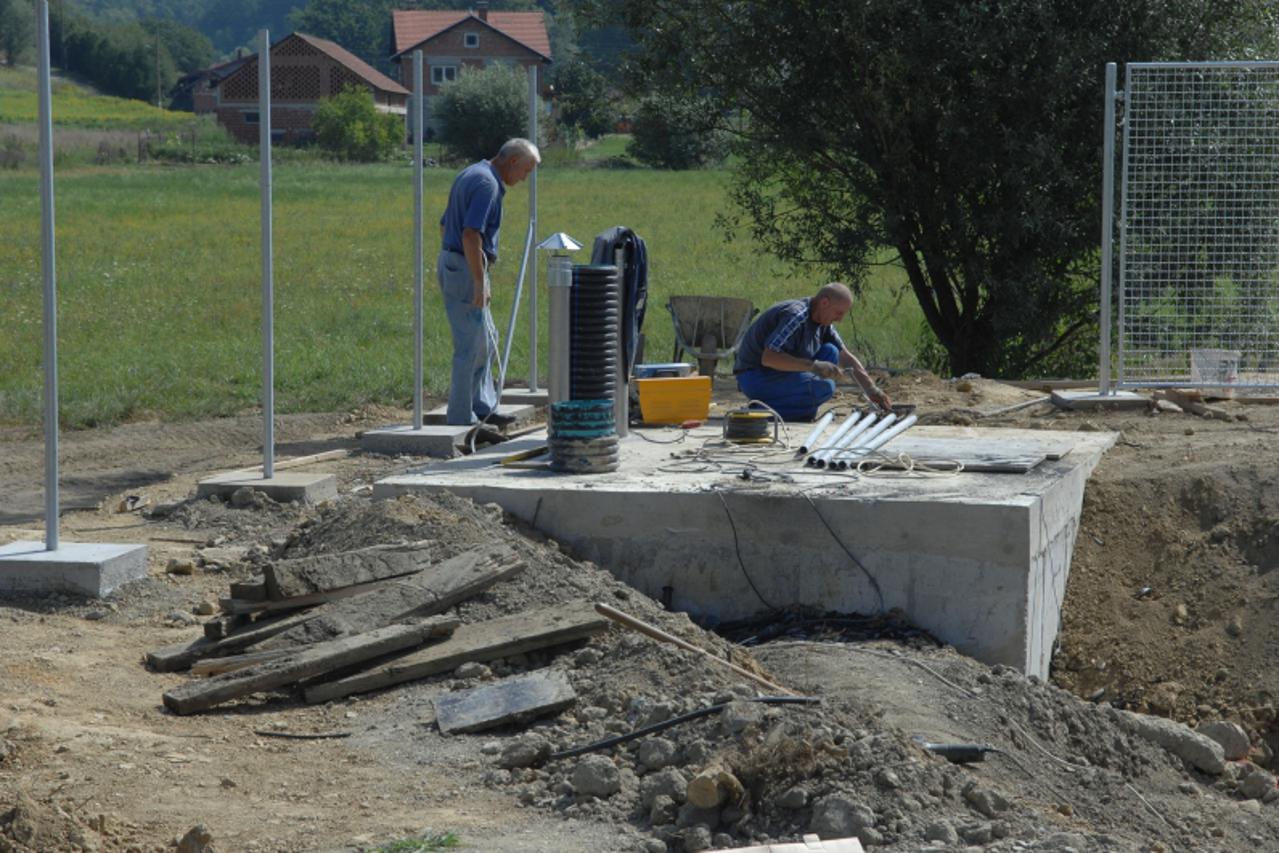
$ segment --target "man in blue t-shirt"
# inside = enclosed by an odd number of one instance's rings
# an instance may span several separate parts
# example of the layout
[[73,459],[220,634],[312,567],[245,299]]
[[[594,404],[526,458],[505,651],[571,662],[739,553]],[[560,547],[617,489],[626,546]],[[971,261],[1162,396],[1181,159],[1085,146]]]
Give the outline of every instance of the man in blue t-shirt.
[[497,350],[497,333],[488,307],[490,299],[489,267],[496,262],[505,188],[522,182],[540,162],[540,154],[533,142],[517,138],[506,141],[494,158],[470,165],[457,175],[450,191],[448,203],[440,222],[442,246],[437,265],[437,273],[452,334],[453,352],[447,419],[448,424],[467,425],[482,421],[504,427],[511,419],[497,413],[498,397],[490,366]]
[[886,410],[891,408],[891,401],[875,384],[860,362],[846,347],[834,327],[852,307],[852,293],[845,284],[833,282],[823,286],[814,297],[788,300],[775,304],[761,314],[749,328],[738,349],[734,369],[739,389],[751,399],[767,404],[786,420],[813,420],[819,406],[831,398],[842,367],[851,368],[852,375],[874,403]]

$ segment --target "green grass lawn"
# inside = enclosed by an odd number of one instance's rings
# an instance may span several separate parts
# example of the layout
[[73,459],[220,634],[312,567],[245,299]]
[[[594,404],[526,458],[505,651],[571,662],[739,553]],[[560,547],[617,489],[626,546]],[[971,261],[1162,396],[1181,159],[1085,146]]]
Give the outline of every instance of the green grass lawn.
[[[253,408],[260,399],[261,364],[258,170],[252,165],[184,167],[141,166],[68,169],[56,175],[57,255],[60,399],[64,425],[83,426],[154,415],[176,418],[231,414]],[[406,404],[412,399],[412,169],[408,164],[363,166],[281,162],[275,169],[274,223],[277,411],[333,410],[371,402]],[[725,202],[726,173],[547,168],[540,173],[538,238],[564,230],[589,247],[594,235],[612,225],[628,225],[645,238],[650,252],[647,360],[664,361],[671,356],[672,328],[664,303],[671,294],[747,295],[758,306],[813,290],[824,278],[817,270],[793,270],[739,242],[725,243],[712,221]],[[0,334],[0,422],[36,423],[40,416],[42,332],[38,175],[26,169],[0,173],[0,294],[6,308]],[[904,366],[914,354],[920,315],[912,297],[900,298],[901,273],[884,269],[841,331],[875,363]],[[428,391],[441,395],[448,384],[449,337],[434,277],[439,218],[454,170],[426,170],[425,360]],[[527,184],[508,191],[500,261],[494,273],[494,309],[499,331],[505,333],[527,227]],[[513,347],[511,378],[528,376],[527,312],[522,309]],[[545,258],[539,257],[541,368],[546,366]]]
[[[161,109],[141,101],[97,94],[69,80],[55,79],[52,84],[52,108],[54,125],[98,129],[172,131],[187,128],[197,121],[194,114]],[[38,113],[35,69],[28,67],[0,68],[0,123],[28,123],[37,121]]]

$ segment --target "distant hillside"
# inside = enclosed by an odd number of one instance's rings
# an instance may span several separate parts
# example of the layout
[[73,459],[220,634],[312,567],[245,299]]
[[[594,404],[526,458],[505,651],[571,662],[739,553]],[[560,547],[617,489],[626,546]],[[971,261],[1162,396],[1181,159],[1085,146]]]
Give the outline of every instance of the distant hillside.
[[306,0],[198,0],[72,0],[72,5],[99,21],[123,23],[143,18],[161,18],[179,21],[197,29],[210,39],[220,54],[231,54],[236,48],[251,45],[258,30],[265,27],[274,35],[284,35],[293,30],[288,17],[295,10],[306,6]]
[[[56,79],[53,84],[53,119],[56,126],[118,130],[173,130],[189,126],[194,118],[191,114],[160,109],[141,101],[102,95],[85,86],[66,79]],[[0,67],[0,116],[5,123],[19,124],[34,123],[38,117],[35,69],[27,67]]]

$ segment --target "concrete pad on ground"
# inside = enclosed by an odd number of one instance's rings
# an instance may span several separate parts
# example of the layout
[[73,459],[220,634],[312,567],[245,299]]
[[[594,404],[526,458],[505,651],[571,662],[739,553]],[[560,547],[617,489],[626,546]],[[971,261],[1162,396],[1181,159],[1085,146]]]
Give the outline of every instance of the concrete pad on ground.
[[[509,404],[504,402],[499,404],[497,411],[499,415],[510,417],[514,419],[510,428],[518,428],[531,422],[535,417],[537,412],[535,406],[524,404]],[[447,405],[442,405],[423,414],[423,425],[447,425]]]
[[1131,391],[1116,391],[1106,394],[1091,390],[1056,390],[1051,393],[1052,403],[1060,408],[1076,410],[1131,410],[1149,407],[1152,402],[1146,397]]
[[197,486],[197,498],[212,495],[228,497],[238,489],[246,487],[264,494],[278,502],[298,502],[310,504],[337,498],[336,477],[331,474],[318,474],[287,472],[278,472],[268,479],[260,475],[241,471],[234,471],[200,481]]
[[368,452],[387,454],[403,454],[441,458],[451,458],[458,455],[471,428],[466,426],[440,425],[424,425],[421,429],[415,429],[410,425],[384,427],[365,431],[360,437],[362,449]]
[[500,404],[529,405],[536,407],[545,407],[549,405],[549,390],[545,388],[533,391],[526,387],[507,387],[501,392]]
[[0,599],[7,594],[72,593],[102,598],[125,582],[147,577],[147,545],[74,543],[62,542],[56,550],[46,550],[44,542],[19,541],[0,547]]
[[425,466],[375,483],[374,497],[449,491],[485,504],[491,501],[565,545],[578,558],[592,560],[643,593],[699,617],[726,622],[794,604],[825,610],[868,613],[899,607],[913,623],[977,659],[1043,677],[1048,673],[1078,527],[1085,481],[1118,434],[970,428],[962,431],[916,426],[906,435],[972,441],[975,452],[992,452],[1004,444],[1036,449],[1047,459],[1025,473],[950,473],[931,476],[819,471],[787,459],[774,448],[763,448],[759,465],[741,447],[709,459],[703,455],[721,436],[716,424],[671,435],[674,431],[636,430],[618,442],[622,468],[612,474],[565,474],[500,467],[500,457],[547,443],[546,433],[532,434],[461,459]]

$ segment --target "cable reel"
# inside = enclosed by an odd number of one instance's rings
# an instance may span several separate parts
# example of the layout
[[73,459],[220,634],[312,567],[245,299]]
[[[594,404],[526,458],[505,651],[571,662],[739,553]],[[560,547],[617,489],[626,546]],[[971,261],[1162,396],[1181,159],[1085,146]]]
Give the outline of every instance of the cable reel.
[[[727,442],[735,444],[770,444],[779,442],[779,421],[773,412],[764,412],[747,409],[730,410],[725,416],[723,423],[723,439]],[[771,436],[769,428],[771,424]]]

